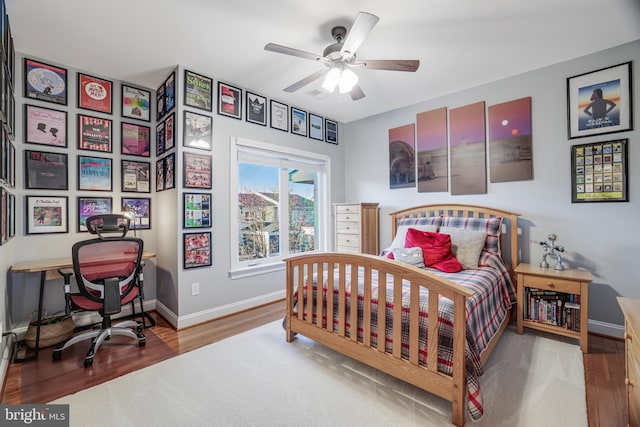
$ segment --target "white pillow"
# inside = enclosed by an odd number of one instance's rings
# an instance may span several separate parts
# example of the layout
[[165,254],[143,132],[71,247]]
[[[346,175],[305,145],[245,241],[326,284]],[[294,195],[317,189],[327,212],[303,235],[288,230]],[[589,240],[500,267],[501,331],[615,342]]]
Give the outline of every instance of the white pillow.
[[452,227],[444,226],[440,228],[439,233],[451,235],[452,246],[451,249],[454,255],[465,269],[477,269],[479,259],[481,252],[484,247],[486,239],[486,232]]
[[419,247],[414,247],[412,248],[396,248],[392,249],[393,256],[396,261],[403,262],[419,268],[425,268],[424,259],[422,249]]
[[438,231],[438,227],[435,225],[411,225],[407,226],[399,226],[396,231],[396,235],[390,247],[391,248],[404,248],[405,246],[406,235],[409,228],[413,228],[421,231],[436,232]]

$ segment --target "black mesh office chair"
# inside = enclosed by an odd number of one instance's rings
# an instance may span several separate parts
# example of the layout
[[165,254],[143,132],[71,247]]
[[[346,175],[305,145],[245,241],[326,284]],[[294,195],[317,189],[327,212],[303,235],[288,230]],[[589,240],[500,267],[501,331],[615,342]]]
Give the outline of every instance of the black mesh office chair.
[[[84,361],[84,367],[92,366],[94,355],[103,342],[113,336],[120,335],[134,338],[140,347],[145,345],[146,340],[142,332],[143,324],[133,320],[124,321],[112,326],[111,316],[121,312],[121,307],[139,298],[141,310],[143,310],[142,267],[143,239],[137,238],[125,237],[131,220],[124,215],[106,214],[89,217],[85,223],[90,233],[97,234],[97,238],[75,243],[72,248],[73,270],[67,269],[59,270],[65,280],[66,310],[69,314],[73,308],[82,311],[98,311],[102,317],[101,326],[74,336],[65,342],[56,346],[53,352],[53,360],[60,360],[62,351],[73,344],[92,338],[92,343]],[[79,293],[71,295],[70,276],[75,275]]]

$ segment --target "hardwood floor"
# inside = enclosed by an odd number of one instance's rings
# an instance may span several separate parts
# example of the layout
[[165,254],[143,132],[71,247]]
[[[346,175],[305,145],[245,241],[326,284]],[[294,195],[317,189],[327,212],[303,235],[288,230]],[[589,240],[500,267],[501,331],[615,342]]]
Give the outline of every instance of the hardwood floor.
[[[103,345],[111,347],[97,351],[93,366],[85,369],[81,364],[87,346],[77,345],[65,351],[61,360],[54,363],[51,359],[52,348],[42,350],[37,361],[11,364],[6,375],[0,402],[4,404],[31,403],[44,403],[101,383],[149,365],[246,331],[266,323],[280,319],[284,316],[284,302],[276,302],[267,305],[178,331],[174,329],[161,317],[152,313],[157,322],[156,326],[146,329],[147,342],[146,347],[131,349],[132,344],[118,337]],[[624,380],[624,342],[597,335],[589,335],[589,352],[584,358],[589,427],[626,427],[626,402]],[[141,353],[131,358],[132,350]]]

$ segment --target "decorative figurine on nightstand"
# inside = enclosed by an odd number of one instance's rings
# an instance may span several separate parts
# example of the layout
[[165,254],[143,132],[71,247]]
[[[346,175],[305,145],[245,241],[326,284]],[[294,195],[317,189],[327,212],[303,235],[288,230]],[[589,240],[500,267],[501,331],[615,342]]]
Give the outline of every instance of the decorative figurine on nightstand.
[[548,241],[542,242],[538,242],[544,249],[542,260],[539,266],[543,268],[548,268],[549,264],[547,261],[547,255],[555,256],[557,260],[556,264],[554,268],[556,270],[561,271],[565,270],[565,266],[562,261],[561,252],[564,252],[564,247],[555,243],[557,236],[556,234],[552,234],[548,235]]

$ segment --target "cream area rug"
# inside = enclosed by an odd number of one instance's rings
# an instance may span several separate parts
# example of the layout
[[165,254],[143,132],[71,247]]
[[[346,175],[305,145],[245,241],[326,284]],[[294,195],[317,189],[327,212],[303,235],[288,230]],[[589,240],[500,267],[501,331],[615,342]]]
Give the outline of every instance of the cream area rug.
[[[300,336],[292,343],[287,343],[283,329],[278,321],[156,364],[52,402],[70,404],[70,426],[378,426],[445,426],[451,424],[451,406],[449,402],[397,380]],[[467,426],[540,426],[563,425],[575,427],[588,426],[582,353],[576,344],[528,332],[520,337],[511,326],[504,333],[489,360],[481,383],[485,404],[485,414],[479,422],[472,422],[467,413]]]

